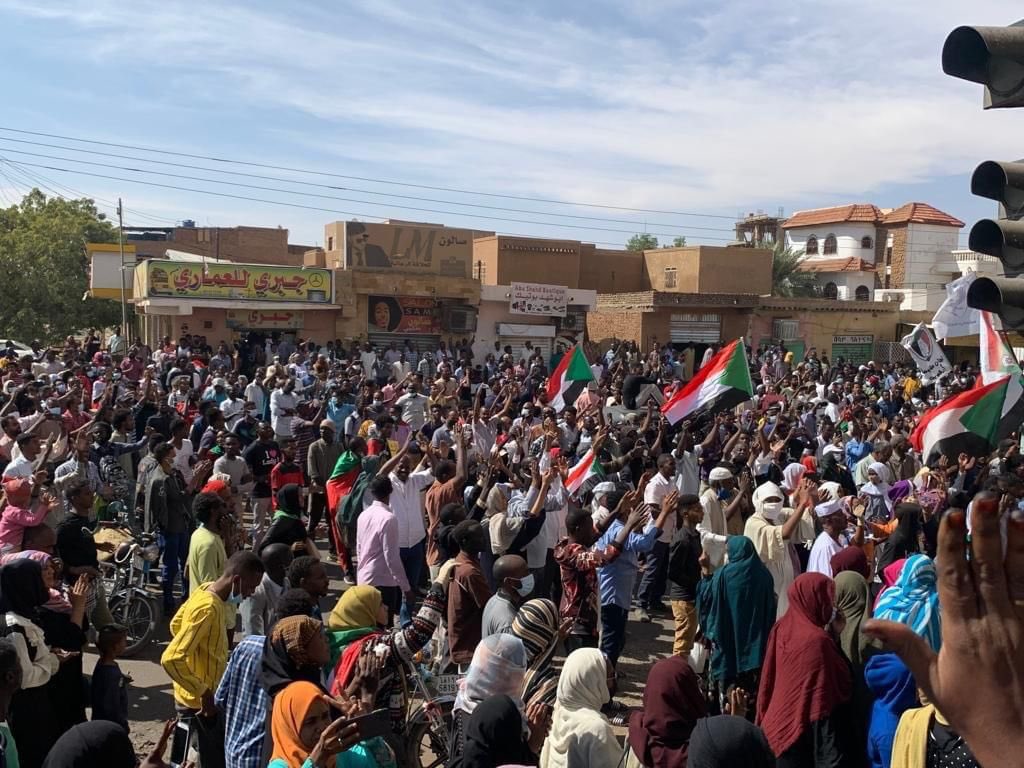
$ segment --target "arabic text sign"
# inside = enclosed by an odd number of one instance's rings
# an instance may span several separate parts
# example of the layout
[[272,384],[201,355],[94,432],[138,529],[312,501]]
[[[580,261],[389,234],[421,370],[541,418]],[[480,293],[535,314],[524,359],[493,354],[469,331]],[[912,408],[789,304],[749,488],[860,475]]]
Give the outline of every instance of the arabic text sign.
[[473,231],[402,224],[345,222],[345,268],[394,269],[404,271],[432,273],[452,277],[469,277],[473,254]]
[[511,284],[509,312],[513,314],[520,314],[563,317],[567,314],[568,294],[568,288],[564,286],[528,283],[515,282]]
[[154,260],[145,263],[146,295],[153,297],[242,300],[276,302],[330,303],[332,296],[330,271],[323,269],[306,269],[245,264],[204,264]]
[[859,365],[869,362],[873,354],[873,335],[834,335],[832,345],[832,361],[841,356],[847,362]]
[[238,329],[267,329],[295,330],[303,328],[303,312],[281,310],[226,310],[226,323],[229,328]]
[[420,335],[437,335],[441,333],[441,321],[439,308],[434,298],[379,296],[369,295],[367,307],[367,319],[368,331],[372,333],[386,333]]

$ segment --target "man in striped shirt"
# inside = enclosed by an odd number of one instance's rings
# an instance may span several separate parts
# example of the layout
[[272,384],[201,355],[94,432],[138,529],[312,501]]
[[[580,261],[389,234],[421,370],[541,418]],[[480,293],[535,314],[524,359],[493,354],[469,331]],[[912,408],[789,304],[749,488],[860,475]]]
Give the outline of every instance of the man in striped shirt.
[[206,768],[224,765],[224,736],[213,697],[228,662],[228,637],[225,631],[227,605],[237,605],[245,598],[251,596],[262,579],[264,567],[259,558],[250,551],[241,551],[230,557],[221,577],[196,589],[176,613],[170,624],[172,639],[161,658],[161,664],[173,683],[174,697],[179,716],[184,720],[192,720],[198,733],[198,747],[202,764]]

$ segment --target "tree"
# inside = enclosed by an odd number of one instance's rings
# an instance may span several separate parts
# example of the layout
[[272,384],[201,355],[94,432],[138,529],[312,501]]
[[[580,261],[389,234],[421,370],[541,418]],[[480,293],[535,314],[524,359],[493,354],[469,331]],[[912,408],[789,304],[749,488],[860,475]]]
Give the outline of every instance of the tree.
[[641,251],[658,248],[658,238],[647,233],[638,233],[630,238],[626,245],[627,249],[633,251]]
[[117,231],[97,210],[91,199],[70,200],[48,197],[34,188],[19,204],[0,210],[0,268],[4,277],[4,300],[0,304],[0,331],[3,335],[26,343],[32,339],[53,342],[89,327],[106,327],[120,322],[120,304],[115,301],[83,298],[88,288],[89,263],[85,248],[87,242],[108,243],[117,242]]
[[784,297],[811,297],[817,295],[817,282],[813,273],[802,271],[798,269],[805,259],[804,251],[796,251],[780,242],[773,244],[759,244],[760,247],[773,249],[772,277],[772,295]]
[[686,236],[678,236],[674,238],[671,246],[666,245],[662,247],[675,247],[677,248],[686,246]]

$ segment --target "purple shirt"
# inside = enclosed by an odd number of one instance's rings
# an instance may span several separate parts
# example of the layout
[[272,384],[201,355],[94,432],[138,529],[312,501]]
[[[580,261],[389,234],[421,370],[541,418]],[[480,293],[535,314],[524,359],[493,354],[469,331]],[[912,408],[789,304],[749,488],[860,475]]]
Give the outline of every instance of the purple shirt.
[[379,501],[375,501],[359,515],[357,525],[357,583],[379,587],[400,587],[403,593],[410,589],[407,577],[399,556],[399,534],[397,521],[389,507]]

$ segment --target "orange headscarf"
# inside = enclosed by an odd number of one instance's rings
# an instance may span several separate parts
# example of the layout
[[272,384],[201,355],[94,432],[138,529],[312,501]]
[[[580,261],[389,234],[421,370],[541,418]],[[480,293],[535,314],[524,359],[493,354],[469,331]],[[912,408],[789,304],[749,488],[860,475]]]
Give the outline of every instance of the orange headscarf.
[[300,736],[302,725],[313,703],[323,695],[323,691],[317,686],[307,681],[298,681],[290,684],[279,693],[274,700],[271,723],[271,731],[273,742],[272,759],[281,759],[291,768],[301,768],[311,750],[301,743]]

